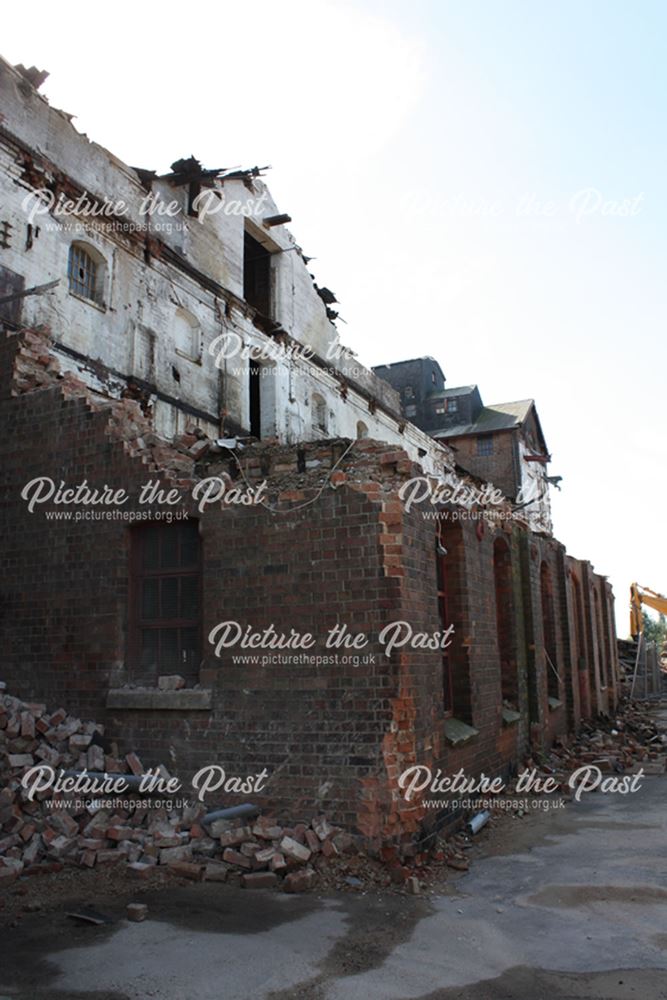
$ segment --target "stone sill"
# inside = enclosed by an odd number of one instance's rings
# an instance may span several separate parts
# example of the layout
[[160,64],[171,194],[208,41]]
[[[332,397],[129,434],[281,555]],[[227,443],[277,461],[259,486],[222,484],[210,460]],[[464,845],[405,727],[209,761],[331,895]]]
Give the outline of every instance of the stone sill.
[[550,711],[555,711],[563,705],[563,702],[560,700],[552,698],[548,698],[548,706]]
[[465,743],[479,734],[477,730],[461,721],[452,717],[447,717],[444,722],[444,733],[445,737],[450,744],[454,746]]
[[107,309],[106,303],[89,298],[69,289],[69,294],[78,301],[91,306],[103,313],[106,313]]
[[502,713],[503,726],[509,726],[517,724],[521,719],[520,713],[514,710],[506,708],[503,708]]
[[201,355],[193,356],[179,348],[175,348],[175,353],[180,357],[188,361],[193,364],[200,366],[202,365],[202,360]]
[[106,707],[110,709],[149,710],[178,710],[182,711],[203,710],[210,710],[212,703],[212,691],[207,689],[183,689],[171,691],[164,691],[150,688],[136,689],[117,688],[110,689],[107,696]]

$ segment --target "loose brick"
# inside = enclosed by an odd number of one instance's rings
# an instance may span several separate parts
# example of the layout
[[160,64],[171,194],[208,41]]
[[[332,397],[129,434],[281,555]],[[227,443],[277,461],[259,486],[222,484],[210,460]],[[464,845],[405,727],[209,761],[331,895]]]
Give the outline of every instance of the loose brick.
[[301,863],[306,863],[310,858],[312,853],[308,847],[299,843],[291,837],[286,836],[281,839],[280,846],[281,852],[289,858]]
[[316,882],[317,878],[316,874],[313,869],[310,868],[288,873],[283,880],[283,888],[286,893],[298,893],[307,891],[313,888]]
[[240,867],[248,869],[252,868],[252,860],[245,855],[228,847],[223,853],[223,860],[228,863]]
[[8,761],[10,768],[16,768],[31,767],[34,763],[34,757],[30,754],[8,754]]
[[126,914],[129,921],[136,922],[141,922],[146,919],[148,912],[148,907],[146,904],[134,903],[129,903],[126,908]]
[[142,763],[138,756],[134,753],[129,753],[125,758],[132,774],[136,776],[140,776],[144,774],[144,768]]
[[228,864],[214,862],[210,862],[206,864],[204,872],[204,881],[224,882],[227,881],[228,872],[230,871]]
[[204,875],[205,867],[204,865],[183,861],[174,861],[169,863],[168,867],[171,872],[179,876],[187,878],[196,881],[201,881]]
[[159,852],[159,864],[169,864],[178,861],[186,861],[190,859],[192,855],[192,848],[186,844],[181,846],[162,849]]
[[219,841],[222,848],[237,846],[248,840],[251,836],[251,831],[249,827],[240,827],[225,832],[220,835]]
[[272,888],[277,884],[278,880],[277,875],[272,872],[256,872],[248,874],[244,874],[241,879],[241,883],[244,888]]
[[320,841],[324,841],[334,833],[333,829],[324,816],[320,816],[313,819],[311,824],[313,829]]

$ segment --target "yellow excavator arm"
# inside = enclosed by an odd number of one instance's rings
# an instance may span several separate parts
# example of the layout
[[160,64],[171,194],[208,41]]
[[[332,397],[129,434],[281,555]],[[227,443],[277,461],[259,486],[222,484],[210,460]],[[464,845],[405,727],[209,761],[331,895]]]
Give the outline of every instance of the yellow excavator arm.
[[632,583],[630,589],[630,630],[633,637],[640,635],[643,631],[643,605],[647,605],[657,611],[667,615],[667,598],[646,587],[641,587],[636,583]]

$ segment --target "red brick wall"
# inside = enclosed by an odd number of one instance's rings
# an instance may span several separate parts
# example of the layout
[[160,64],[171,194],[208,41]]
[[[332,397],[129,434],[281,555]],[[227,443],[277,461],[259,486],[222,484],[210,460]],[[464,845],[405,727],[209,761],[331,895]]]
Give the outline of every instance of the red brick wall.
[[517,464],[516,447],[516,431],[504,431],[492,433],[493,449],[492,455],[479,455],[477,449],[477,436],[447,438],[447,443],[455,449],[457,462],[468,471],[486,481],[491,482],[508,497],[515,497],[520,485],[520,471]]
[[[448,746],[444,731],[441,651],[400,651],[386,658],[377,638],[390,621],[407,621],[416,633],[440,630],[435,569],[435,523],[416,508],[407,515],[397,497],[397,485],[416,471],[403,453],[372,441],[360,441],[332,478],[336,488],[325,481],[347,444],[338,442],[296,448],[259,446],[246,452],[244,474],[254,481],[269,476],[273,510],[255,507],[212,508],[199,518],[203,552],[203,634],[225,619],[260,630],[272,623],[278,632],[311,632],[319,641],[308,655],[332,656],[323,646],[327,631],[339,622],[370,637],[360,665],[235,665],[228,650],[219,660],[205,642],[199,683],[213,691],[213,708],[205,711],[106,710],[107,690],[133,681],[127,653],[129,525],[119,520],[48,521],[43,506],[31,515],[19,492],[35,476],[123,488],[134,496],[158,468],[168,468],[164,486],[193,484],[193,461],[155,440],[136,402],[96,402],[72,377],[45,376],[49,356],[35,361],[45,341],[37,335],[30,349],[16,356],[16,337],[0,344],[5,394],[0,404],[3,532],[5,537],[0,588],[4,635],[3,676],[16,694],[102,721],[125,750],[136,749],[147,766],[162,762],[184,777],[204,764],[220,763],[233,775],[269,770],[268,800],[294,818],[320,810],[376,843],[416,831],[422,821],[435,819],[399,795],[398,776],[411,763],[491,775],[517,768],[530,741],[547,742],[579,721],[580,705],[572,620],[572,568],[584,579],[584,642],[587,655],[600,641],[590,610],[590,587],[596,585],[609,622],[614,620],[609,586],[585,565],[567,559],[559,542],[531,535],[511,521],[497,528],[480,522],[446,520],[443,538],[447,550],[449,613],[455,632],[451,655],[456,716],[479,731],[467,744]],[[509,546],[519,723],[503,725],[493,543],[500,537]],[[541,564],[551,572],[558,664],[564,678],[563,707],[550,712],[542,637]],[[320,467],[302,475],[298,470],[317,457]]]

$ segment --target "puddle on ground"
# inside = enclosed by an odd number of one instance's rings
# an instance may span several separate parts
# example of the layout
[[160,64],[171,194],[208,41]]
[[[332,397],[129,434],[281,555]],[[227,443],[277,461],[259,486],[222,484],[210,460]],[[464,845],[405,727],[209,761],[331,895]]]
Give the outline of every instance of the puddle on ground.
[[345,896],[340,902],[346,911],[347,925],[345,934],[335,941],[330,951],[320,964],[321,974],[295,987],[271,993],[270,1000],[324,1000],[326,993],[325,985],[329,981],[360,974],[381,966],[394,950],[409,939],[418,923],[433,913],[433,907],[426,897],[413,899],[399,896],[381,898]]
[[555,885],[551,885],[532,895],[525,898],[524,902],[535,905],[553,907],[576,907],[600,902],[645,905],[649,904],[659,905],[667,903],[667,889],[645,886]]
[[[509,969],[499,977],[466,986],[437,990],[417,1000],[544,1000],[547,996],[551,1000],[649,1000],[666,1000],[665,969],[619,969],[600,972],[581,972],[577,973],[547,970],[522,966],[516,966]],[[298,1000],[312,1000],[305,995]]]

